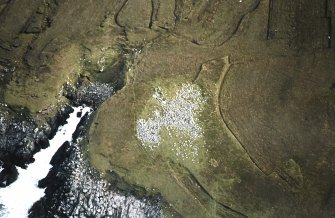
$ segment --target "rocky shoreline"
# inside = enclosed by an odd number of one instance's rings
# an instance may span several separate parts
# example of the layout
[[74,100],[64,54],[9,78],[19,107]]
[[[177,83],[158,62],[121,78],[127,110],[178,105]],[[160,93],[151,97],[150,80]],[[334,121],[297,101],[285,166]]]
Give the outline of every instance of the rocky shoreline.
[[[99,217],[122,217],[127,216],[133,217],[139,215],[143,217],[161,217],[161,205],[159,195],[146,196],[144,189],[126,184],[117,174],[111,172],[110,178],[114,177],[113,184],[106,181],[96,170],[89,166],[87,158],[83,158],[85,145],[87,142],[87,132],[89,128],[91,120],[88,114],[85,114],[73,134],[73,142],[65,142],[55,154],[50,162],[53,167],[45,178],[39,182],[39,188],[45,188],[46,195],[32,206],[29,217],[55,217],[53,216],[68,217],[88,216]],[[56,113],[55,117],[51,118],[39,129],[31,117],[24,117],[23,112],[19,118],[14,117],[9,121],[9,113],[2,117],[1,122],[1,133],[3,145],[10,146],[11,150],[4,147],[0,147],[2,157],[0,177],[1,185],[4,188],[14,182],[18,175],[16,166],[24,168],[34,161],[33,155],[40,150],[49,146],[49,139],[53,138],[58,128],[66,123],[66,120],[73,111],[71,105],[67,105]],[[67,86],[65,89],[64,95],[70,100],[73,105],[79,105],[86,104],[95,109],[114,93],[114,89],[111,85],[99,83],[83,83],[83,80],[79,80],[75,87]]]
[[[29,217],[52,217],[56,216],[65,217],[76,217],[80,216],[89,217],[161,217],[161,205],[159,196],[153,196],[149,197],[141,196],[134,189],[130,189],[130,186],[123,190],[119,189],[117,182],[113,184],[104,180],[96,170],[89,166],[86,158],[83,158],[87,131],[90,121],[88,114],[86,114],[81,121],[73,135],[73,142],[65,142],[52,159],[51,163],[53,166],[46,178],[40,181],[39,187],[46,188],[46,194],[42,199],[35,203],[31,209]],[[122,180],[116,175],[114,175],[117,181],[121,184]]]
[[68,105],[67,105],[56,113],[55,117],[48,119],[39,129],[33,118],[29,116],[29,113],[23,109],[19,109],[23,111],[21,112],[13,111],[11,108],[1,109],[0,134],[0,142],[1,140],[0,155],[1,165],[3,169],[0,173],[0,180],[2,188],[10,185],[17,177],[17,173],[16,166],[25,169],[27,165],[34,162],[34,154],[49,146],[49,139],[53,138],[59,126],[64,125],[69,114],[73,109]]
[[2,187],[7,186],[16,180],[17,174],[15,167],[16,166],[23,168],[34,161],[33,155],[41,149],[48,146],[48,130],[53,129],[49,125],[47,129],[38,129],[36,123],[29,115],[27,111],[20,109],[16,111],[6,107],[1,109],[0,132],[0,155],[1,165],[3,169],[0,174],[0,182]]
[[[14,182],[18,172],[34,160],[33,154],[42,148],[48,146],[48,142],[71,109],[65,105],[90,105],[95,111],[74,135],[79,141],[65,149],[65,144],[53,161],[54,167],[48,178],[39,184],[48,189],[47,196],[33,207],[32,216],[58,214],[62,216],[84,214],[88,216],[114,206],[102,200],[101,196],[115,198],[117,192],[127,204],[116,205],[117,210],[111,209],[113,216],[122,216],[127,212],[120,208],[129,206],[130,202],[140,205],[141,214],[151,216],[159,215],[159,209],[153,209],[151,202],[159,201],[164,216],[201,217],[278,217],[294,215],[298,217],[335,217],[335,162],[333,156],[335,149],[335,67],[334,32],[335,0],[320,1],[262,0],[179,0],[173,1],[151,0],[90,1],[78,0],[0,0],[0,166],[0,187]],[[73,191],[70,186],[77,178],[82,178],[76,185],[89,187],[96,183],[90,192]],[[74,196],[84,200],[82,206],[70,199]],[[91,176],[76,171],[76,167],[87,171]],[[106,207],[96,206],[94,202],[106,203]],[[100,182],[100,176],[111,184]],[[52,186],[51,179],[60,181]],[[75,159],[79,165],[72,164]],[[120,192],[112,190],[115,186]]]

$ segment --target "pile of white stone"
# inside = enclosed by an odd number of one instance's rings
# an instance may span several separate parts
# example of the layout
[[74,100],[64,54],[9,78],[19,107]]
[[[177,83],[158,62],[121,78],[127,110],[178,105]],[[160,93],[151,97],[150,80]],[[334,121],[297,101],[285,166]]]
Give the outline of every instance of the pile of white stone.
[[165,96],[160,87],[155,88],[154,93],[152,97],[157,101],[159,107],[153,108],[152,117],[145,119],[139,119],[137,122],[137,137],[141,142],[143,146],[151,150],[158,148],[161,144],[161,135],[160,131],[164,128],[167,130],[169,137],[176,137],[181,139],[176,143],[171,143],[171,150],[179,157],[183,159],[190,159],[196,161],[199,149],[195,142],[203,137],[203,131],[200,125],[197,116],[202,110],[205,102],[205,98],[202,95],[200,87],[194,84],[183,84],[180,90],[177,91],[175,99],[169,99]]

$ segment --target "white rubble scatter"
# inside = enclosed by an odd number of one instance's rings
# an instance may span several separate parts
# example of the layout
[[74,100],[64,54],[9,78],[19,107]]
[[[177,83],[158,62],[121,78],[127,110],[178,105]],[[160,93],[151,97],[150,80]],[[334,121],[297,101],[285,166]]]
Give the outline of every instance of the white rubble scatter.
[[50,146],[47,148],[34,155],[35,162],[29,165],[27,169],[18,168],[19,175],[17,180],[8,187],[0,189],[0,217],[17,218],[28,217],[28,211],[33,204],[45,195],[44,190],[37,187],[38,181],[46,176],[52,166],[49,163],[52,157],[62,144],[66,141],[72,141],[72,134],[75,130],[81,118],[82,117],[77,117],[77,112],[82,111],[82,115],[86,114],[86,112],[91,112],[90,108],[80,106],[82,107],[73,107],[74,111],[67,120],[68,123],[63,126],[59,127],[58,131],[52,140],[50,140]]
[[160,132],[164,127],[167,131],[169,136],[175,135],[175,137],[180,137],[178,144],[176,143],[170,144],[171,148],[177,156],[183,159],[190,159],[195,162],[197,161],[198,152],[199,148],[195,144],[196,141],[203,137],[203,131],[197,118],[198,113],[202,111],[205,101],[205,99],[201,93],[200,87],[194,84],[183,84],[180,90],[177,91],[175,99],[167,99],[162,91],[159,87],[155,88],[152,98],[156,100],[161,110],[153,109],[153,118],[143,119],[139,119],[137,122],[137,137],[141,142],[143,146],[152,150],[156,149],[161,143],[161,137]]
[[140,119],[137,123],[137,136],[142,142],[143,143],[148,143],[157,144],[155,145],[151,145],[149,146],[155,146],[150,148],[152,149],[158,145],[160,141],[160,131],[161,125],[157,119],[150,119],[146,120]]

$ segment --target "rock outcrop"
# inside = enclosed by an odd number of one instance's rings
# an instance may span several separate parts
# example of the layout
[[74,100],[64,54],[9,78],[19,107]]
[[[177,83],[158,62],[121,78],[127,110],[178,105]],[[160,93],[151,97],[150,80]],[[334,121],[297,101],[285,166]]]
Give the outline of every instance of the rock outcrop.
[[[121,180],[121,188],[142,187],[145,194],[160,195],[168,207],[163,207],[162,214],[167,216],[171,213],[187,217],[280,217],[284,216],[309,217],[335,217],[333,205],[335,201],[334,192],[335,163],[332,157],[335,145],[335,102],[334,25],[335,1],[243,0],[174,0],[151,0],[93,1],[53,1],[29,0],[15,1],[0,1],[0,101],[12,107],[25,107],[35,126],[41,126],[66,103],[89,103],[97,109],[89,128],[86,160],[112,184]],[[83,193],[85,184],[78,184],[79,193]],[[3,145],[11,147],[11,139]],[[93,95],[85,95],[90,90]]]
[[30,211],[29,217],[53,217],[57,216],[62,217],[161,217],[161,204],[159,196],[143,196],[138,195],[140,188],[129,185],[124,187],[125,183],[116,175],[111,172],[109,175],[114,180],[107,181],[101,177],[99,173],[89,165],[83,153],[84,151],[83,145],[87,140],[86,134],[89,121],[89,115],[85,114],[79,124],[73,136],[73,140],[71,143],[67,141],[62,145],[53,157],[50,163],[53,167],[45,178],[39,182],[39,187],[46,188],[46,195],[34,204]]

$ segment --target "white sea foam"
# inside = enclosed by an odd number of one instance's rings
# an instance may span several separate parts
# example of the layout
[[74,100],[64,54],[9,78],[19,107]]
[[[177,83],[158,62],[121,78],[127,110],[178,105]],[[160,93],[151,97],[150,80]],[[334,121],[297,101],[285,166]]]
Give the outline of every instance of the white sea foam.
[[20,218],[28,216],[28,211],[33,204],[45,195],[44,190],[37,187],[38,181],[44,178],[52,167],[49,163],[52,157],[55,153],[65,141],[71,141],[73,132],[74,132],[81,118],[76,116],[78,112],[82,111],[82,117],[87,112],[91,112],[91,109],[87,107],[74,107],[74,111],[67,120],[68,123],[63,126],[59,127],[58,131],[52,140],[50,140],[50,146],[47,148],[34,155],[35,162],[29,165],[27,169],[18,168],[19,175],[17,180],[8,187],[0,189],[0,217],[11,218]]

